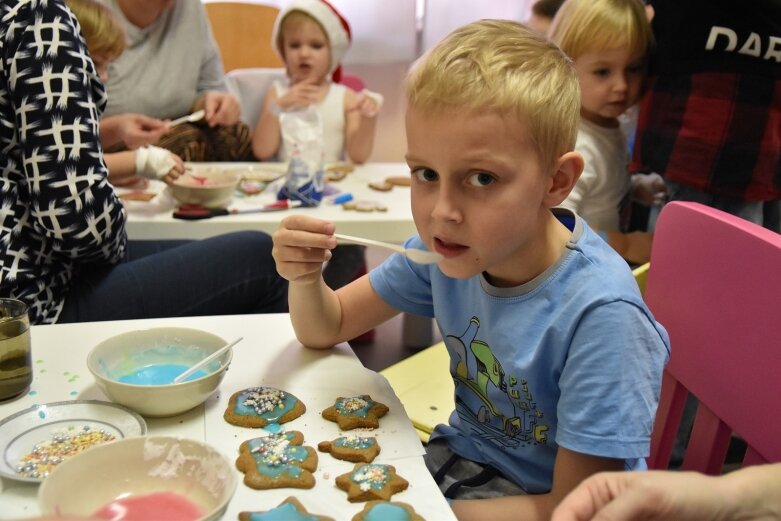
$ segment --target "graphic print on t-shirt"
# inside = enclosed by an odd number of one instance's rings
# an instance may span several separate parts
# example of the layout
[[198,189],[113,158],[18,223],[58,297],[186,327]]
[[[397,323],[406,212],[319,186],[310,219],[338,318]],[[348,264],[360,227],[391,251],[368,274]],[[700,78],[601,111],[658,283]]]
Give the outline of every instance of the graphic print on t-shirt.
[[447,335],[445,341],[450,350],[457,354],[459,360],[452,360],[455,365],[452,371],[456,388],[456,411],[463,422],[469,425],[480,436],[507,447],[546,443],[549,426],[542,422],[545,413],[537,408],[527,380],[519,375],[508,375],[488,344],[477,338],[480,322],[477,317],[472,317],[464,333],[459,336]]

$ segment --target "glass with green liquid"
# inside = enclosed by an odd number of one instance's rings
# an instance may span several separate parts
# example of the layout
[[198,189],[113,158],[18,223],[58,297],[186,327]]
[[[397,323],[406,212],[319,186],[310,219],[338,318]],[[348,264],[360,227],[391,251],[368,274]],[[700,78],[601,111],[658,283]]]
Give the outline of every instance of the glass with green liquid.
[[0,401],[12,399],[27,391],[33,379],[28,310],[27,305],[19,300],[3,298],[0,301]]

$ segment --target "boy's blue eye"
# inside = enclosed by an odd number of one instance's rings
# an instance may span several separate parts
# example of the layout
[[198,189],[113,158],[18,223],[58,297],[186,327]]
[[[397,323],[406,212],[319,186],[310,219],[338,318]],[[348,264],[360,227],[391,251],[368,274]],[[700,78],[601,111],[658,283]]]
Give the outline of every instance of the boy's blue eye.
[[468,183],[474,186],[486,186],[491,184],[495,182],[495,178],[491,174],[484,172],[480,172],[472,175],[468,178]]
[[438,180],[438,174],[433,169],[425,168],[417,168],[412,170],[411,173],[414,176],[419,180],[423,182],[432,182]]

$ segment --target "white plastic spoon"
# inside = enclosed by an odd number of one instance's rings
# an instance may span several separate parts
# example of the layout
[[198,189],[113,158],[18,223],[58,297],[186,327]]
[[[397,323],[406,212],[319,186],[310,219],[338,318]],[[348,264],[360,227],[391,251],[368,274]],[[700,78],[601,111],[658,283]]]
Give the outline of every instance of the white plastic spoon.
[[443,257],[438,253],[420,249],[412,248],[406,248],[400,245],[362,238],[335,233],[334,236],[341,241],[373,246],[377,246],[395,251],[404,255],[414,262],[420,264],[432,264],[440,262]]
[[173,120],[169,122],[168,127],[170,128],[182,123],[189,122],[195,122],[201,120],[205,115],[205,110],[201,109],[192,113]]
[[226,352],[232,347],[242,340],[243,340],[243,337],[239,337],[238,339],[224,346],[208,356],[204,358],[191,367],[174,378],[173,383],[179,383],[212,361],[216,359]]

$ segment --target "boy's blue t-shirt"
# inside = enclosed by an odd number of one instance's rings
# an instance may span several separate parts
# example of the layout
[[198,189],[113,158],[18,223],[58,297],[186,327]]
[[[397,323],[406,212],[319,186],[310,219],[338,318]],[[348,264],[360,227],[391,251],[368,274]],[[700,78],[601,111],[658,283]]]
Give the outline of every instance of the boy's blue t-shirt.
[[[574,232],[563,256],[553,265],[529,283],[510,288],[493,287],[482,275],[463,280],[446,277],[436,265],[417,265],[396,254],[370,273],[370,283],[384,301],[402,311],[435,318],[450,355],[450,371],[455,383],[455,409],[447,425],[438,425],[431,439],[444,437],[455,452],[468,459],[493,466],[530,493],[545,493],[551,489],[554,462],[558,445],[583,454],[626,459],[628,469],[644,468],[657,405],[663,367],[669,356],[669,341],[666,331],[654,319],[644,303],[630,269],[624,260],[578,218],[566,211],[556,210],[557,217]],[[407,241],[407,247],[424,247],[418,236]]]

